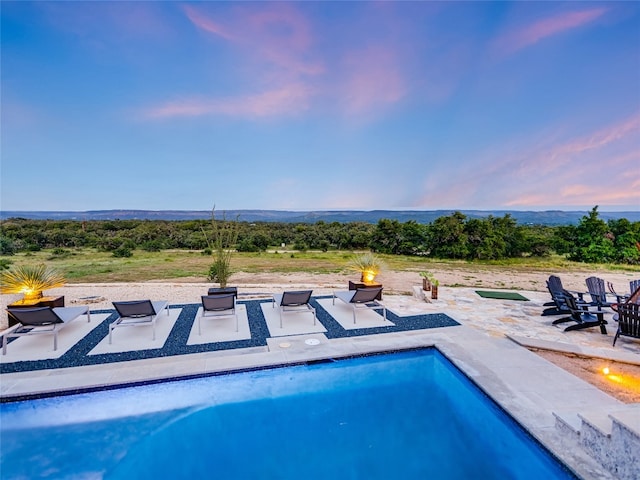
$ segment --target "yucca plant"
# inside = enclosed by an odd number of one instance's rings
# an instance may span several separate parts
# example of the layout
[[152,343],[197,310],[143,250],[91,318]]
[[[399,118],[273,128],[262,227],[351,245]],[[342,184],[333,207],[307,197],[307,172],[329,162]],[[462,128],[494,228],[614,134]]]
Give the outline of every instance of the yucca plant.
[[29,300],[41,298],[43,290],[60,287],[65,284],[64,276],[55,270],[50,268],[43,264],[38,265],[25,265],[12,267],[11,269],[0,272],[0,289],[1,293],[24,293],[24,300]]
[[211,221],[212,229],[210,238],[206,231],[203,229],[208,246],[212,253],[214,260],[210,267],[208,275],[208,279],[214,282],[218,282],[221,288],[225,288],[229,279],[233,272],[231,268],[232,249],[237,242],[239,231],[237,217],[235,222],[227,221],[224,215],[221,221],[215,219],[215,205],[211,215]]
[[372,283],[380,272],[383,265],[383,262],[370,252],[354,255],[349,262],[350,268],[361,273],[361,281],[365,283]]

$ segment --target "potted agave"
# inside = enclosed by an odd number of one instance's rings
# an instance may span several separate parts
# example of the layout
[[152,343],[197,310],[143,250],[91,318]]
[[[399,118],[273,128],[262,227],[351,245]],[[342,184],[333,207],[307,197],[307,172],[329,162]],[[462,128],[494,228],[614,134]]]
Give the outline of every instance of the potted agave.
[[37,265],[28,265],[18,266],[0,273],[0,278],[1,292],[6,294],[13,293],[21,293],[25,295],[23,301],[37,303],[43,296],[43,290],[60,287],[65,284],[65,280],[63,276],[53,269],[49,268],[43,264]]
[[374,283],[376,277],[379,273],[383,263],[372,253],[368,252],[353,256],[350,263],[350,268],[361,273],[361,282],[367,284]]

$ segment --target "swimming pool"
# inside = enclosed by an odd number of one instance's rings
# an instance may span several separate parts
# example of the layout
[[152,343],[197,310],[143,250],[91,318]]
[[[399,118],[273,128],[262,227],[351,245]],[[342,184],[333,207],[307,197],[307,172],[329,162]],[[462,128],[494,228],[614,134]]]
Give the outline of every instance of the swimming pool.
[[530,437],[435,349],[429,349],[201,378],[62,397],[2,404],[2,478],[218,478],[339,479],[436,478],[443,479],[492,478],[527,479],[576,478]]

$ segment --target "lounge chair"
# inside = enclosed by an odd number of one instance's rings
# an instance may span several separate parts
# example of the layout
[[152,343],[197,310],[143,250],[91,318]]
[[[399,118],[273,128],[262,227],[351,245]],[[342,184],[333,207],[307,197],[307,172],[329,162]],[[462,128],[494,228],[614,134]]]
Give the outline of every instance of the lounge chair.
[[235,316],[236,332],[238,331],[238,318],[236,310],[236,296],[233,292],[226,294],[218,294],[202,296],[201,298],[202,306],[202,314],[198,319],[198,332],[201,336],[201,319],[206,316],[208,317],[215,316],[213,317]]
[[564,331],[568,331],[579,330],[598,326],[602,334],[607,334],[606,326],[607,322],[604,318],[605,312],[598,306],[592,306],[584,303],[580,303],[568,290],[565,294],[565,299],[566,305],[572,315],[568,317],[556,320],[551,324],[555,325],[572,321],[576,323],[565,328]]
[[382,310],[383,314],[382,313],[383,322],[386,321],[386,307],[375,299],[381,294],[383,287],[377,287],[375,288],[359,288],[355,290],[339,291],[334,292],[332,302],[335,306],[335,299],[338,298],[344,302],[352,306],[353,310],[353,315],[354,325],[356,322],[356,311],[359,309],[363,309]]
[[[633,338],[640,339],[640,304],[638,303],[628,302],[623,304],[619,304],[617,309],[618,321],[618,328],[613,341],[613,346],[615,346],[617,339],[621,336],[625,336]],[[640,292],[640,287],[637,291]]]
[[278,304],[280,319],[280,328],[283,328],[282,318],[284,312],[291,311],[298,311],[302,310],[312,312],[314,323],[315,326],[317,318],[315,308],[309,304],[311,298],[312,290],[306,290],[302,291],[286,291],[281,294],[274,294],[272,298],[272,309]]
[[6,355],[7,345],[8,338],[31,335],[53,334],[54,338],[54,351],[57,351],[57,344],[58,332],[61,330],[73,320],[83,315],[87,315],[87,321],[90,322],[90,314],[88,306],[80,307],[42,307],[23,309],[22,308],[16,309],[8,308],[8,310],[19,323],[10,328],[3,336],[3,355]]
[[109,344],[112,343],[112,330],[119,327],[147,325],[152,325],[153,329],[153,340],[155,340],[156,324],[157,319],[161,312],[165,310],[168,317],[169,313],[168,306],[168,301],[137,300],[137,301],[112,302],[119,316],[118,318],[109,325]]

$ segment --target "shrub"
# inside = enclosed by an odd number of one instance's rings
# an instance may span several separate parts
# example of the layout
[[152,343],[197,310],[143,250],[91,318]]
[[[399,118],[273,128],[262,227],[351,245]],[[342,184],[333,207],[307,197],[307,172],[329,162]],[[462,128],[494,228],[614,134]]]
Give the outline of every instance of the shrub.
[[141,246],[142,249],[148,252],[158,252],[162,250],[163,246],[162,242],[157,239],[153,239],[155,240],[149,240],[142,243]]
[[125,246],[120,246],[112,252],[112,256],[118,258],[128,258],[132,256],[133,254],[132,250],[128,248]]
[[293,246],[293,249],[302,252],[308,251],[309,247],[306,243],[300,241],[296,241]]
[[240,252],[249,252],[253,253],[261,251],[261,250],[258,246],[253,243],[251,239],[244,239],[238,244],[237,251]]
[[10,239],[3,236],[0,236],[0,255],[14,255],[16,248],[15,243]]

